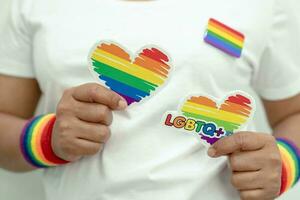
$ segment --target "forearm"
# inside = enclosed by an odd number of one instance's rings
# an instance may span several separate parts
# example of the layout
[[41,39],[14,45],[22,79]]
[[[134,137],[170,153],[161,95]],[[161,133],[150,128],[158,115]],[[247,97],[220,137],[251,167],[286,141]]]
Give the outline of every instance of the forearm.
[[292,141],[299,147],[300,147],[300,113],[289,116],[273,127],[274,136],[277,137],[283,137]]
[[12,115],[6,114],[0,112],[0,168],[2,168],[13,171],[22,172],[34,170],[34,168],[29,164],[26,161],[23,157],[20,148],[20,138],[22,130],[26,122],[27,121],[23,119]]

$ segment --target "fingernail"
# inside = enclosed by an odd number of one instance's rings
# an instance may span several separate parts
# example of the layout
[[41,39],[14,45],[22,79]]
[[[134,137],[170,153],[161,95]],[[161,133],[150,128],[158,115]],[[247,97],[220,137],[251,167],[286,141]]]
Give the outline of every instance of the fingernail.
[[118,105],[118,109],[121,110],[125,109],[127,107],[127,103],[125,99],[124,100],[123,98],[119,100]]
[[208,150],[207,154],[211,157],[215,157],[217,152],[216,153],[216,149],[212,147],[211,146]]

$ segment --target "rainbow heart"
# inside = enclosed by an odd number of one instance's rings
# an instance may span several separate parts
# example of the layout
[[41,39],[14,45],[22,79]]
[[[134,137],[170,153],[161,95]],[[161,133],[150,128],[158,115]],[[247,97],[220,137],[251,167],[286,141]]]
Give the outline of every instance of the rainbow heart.
[[223,135],[218,134],[218,129],[213,136],[208,136],[200,133],[201,139],[205,140],[207,143],[212,144],[214,143],[222,137],[231,135],[235,130],[240,129],[242,125],[246,123],[253,114],[255,106],[254,101],[249,95],[243,94],[239,92],[235,92],[233,95],[229,95],[222,103],[219,107],[214,99],[213,101],[212,98],[203,96],[193,96],[189,98],[185,101],[181,107],[181,111],[184,116],[194,118],[192,119],[202,120],[207,122],[211,122],[217,125],[217,127],[221,127],[225,130]]
[[168,77],[171,68],[170,65],[170,60],[168,56],[156,47],[151,47],[151,46],[143,48],[132,61],[130,54],[116,43],[108,42],[104,41],[96,44],[93,48],[89,56],[90,68],[93,74],[97,76],[100,80],[104,81],[106,86],[120,95],[126,100],[129,105],[135,102],[139,102],[144,98],[148,96],[159,87],[163,85]]

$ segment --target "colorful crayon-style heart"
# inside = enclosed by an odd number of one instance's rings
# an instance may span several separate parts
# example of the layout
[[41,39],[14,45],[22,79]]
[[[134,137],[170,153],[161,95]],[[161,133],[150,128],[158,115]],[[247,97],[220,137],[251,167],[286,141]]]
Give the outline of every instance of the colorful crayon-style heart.
[[156,47],[151,47],[151,46],[143,48],[132,61],[130,54],[116,43],[108,42],[99,42],[92,50],[89,56],[89,59],[91,70],[100,80],[104,81],[106,86],[120,95],[127,101],[128,105],[137,102],[139,102],[144,98],[148,96],[158,88],[163,85],[168,77],[171,68],[170,64],[170,60],[168,56]]
[[[202,96],[193,96],[186,100],[182,106],[181,111],[184,116],[193,118],[198,120],[202,120],[208,122],[212,122],[218,126],[224,128],[225,131],[223,136],[228,136],[232,134],[235,130],[239,129],[242,125],[246,123],[250,116],[252,116],[254,109],[254,103],[252,99],[243,94],[236,93],[236,94],[228,96],[225,101],[218,107],[217,102],[208,97]],[[221,138],[219,134],[218,136],[217,131],[214,137],[209,137],[203,134],[200,134],[201,138],[211,145]]]

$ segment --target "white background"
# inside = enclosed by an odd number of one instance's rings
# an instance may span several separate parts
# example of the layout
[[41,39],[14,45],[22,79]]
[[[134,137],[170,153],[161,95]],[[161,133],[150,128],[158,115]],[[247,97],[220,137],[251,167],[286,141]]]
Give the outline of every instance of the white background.
[[[44,193],[41,178],[41,172],[38,171],[24,174],[17,174],[8,172],[0,169],[0,200],[44,200]],[[6,18],[7,13],[10,1],[11,0],[0,0],[0,31],[1,31]],[[263,131],[270,131],[267,125],[263,111],[260,104],[255,117],[260,125],[259,129]],[[286,200],[295,200],[300,199],[300,183],[298,186],[293,189],[282,197],[279,199]],[[0,40],[1,43],[1,37]]]

